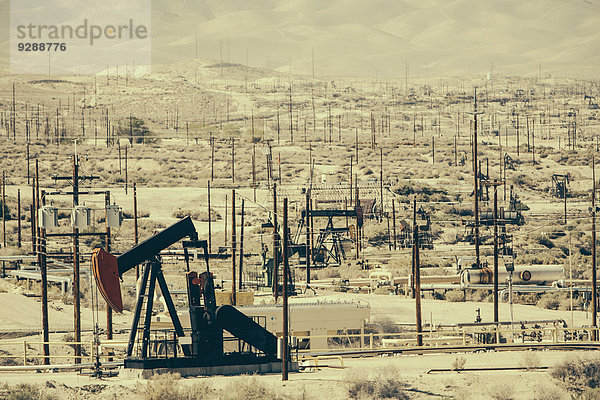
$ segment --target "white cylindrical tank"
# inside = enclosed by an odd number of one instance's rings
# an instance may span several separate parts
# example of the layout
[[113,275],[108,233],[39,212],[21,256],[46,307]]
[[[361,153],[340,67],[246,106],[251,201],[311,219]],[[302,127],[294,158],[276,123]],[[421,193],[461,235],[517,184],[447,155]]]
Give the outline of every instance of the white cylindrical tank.
[[106,209],[106,222],[108,227],[112,228],[121,227],[122,218],[121,207],[117,205],[108,205]]
[[91,209],[87,207],[83,206],[77,206],[73,208],[71,215],[71,226],[75,228],[83,229],[89,227],[91,224]]
[[57,208],[50,206],[42,206],[38,211],[38,223],[41,228],[46,229],[50,229],[54,228],[58,226],[58,212]]
[[[562,265],[516,265],[512,276],[514,284],[549,284],[564,278],[564,271]],[[469,284],[493,284],[493,267],[488,267],[478,269],[472,268],[464,269],[461,273],[461,283],[464,287]],[[499,282],[506,282],[509,277],[509,273],[501,266],[498,272],[498,278]]]

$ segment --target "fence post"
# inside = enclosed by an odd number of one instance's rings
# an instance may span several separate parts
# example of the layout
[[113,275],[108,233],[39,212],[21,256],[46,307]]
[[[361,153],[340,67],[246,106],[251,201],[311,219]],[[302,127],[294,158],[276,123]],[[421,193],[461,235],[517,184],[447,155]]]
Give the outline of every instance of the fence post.
[[24,352],[23,365],[25,366],[27,363],[27,342],[25,341],[23,341],[23,348]]
[[498,325],[496,325],[496,344],[500,344],[500,334]]
[[464,330],[462,332],[462,342],[463,346],[466,346],[466,334]]
[[93,364],[94,364],[94,353],[95,351],[94,340],[91,340],[90,343],[90,363]]
[[361,327],[360,345],[360,348],[363,349],[364,347],[364,327]]
[[372,332],[368,335],[370,336],[370,341],[369,348],[372,349],[373,349],[373,342],[374,336]]

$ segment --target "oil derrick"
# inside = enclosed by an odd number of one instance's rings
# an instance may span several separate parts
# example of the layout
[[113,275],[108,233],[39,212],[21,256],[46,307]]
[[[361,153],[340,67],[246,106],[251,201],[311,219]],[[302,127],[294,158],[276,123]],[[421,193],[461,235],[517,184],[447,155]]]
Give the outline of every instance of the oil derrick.
[[510,157],[508,153],[505,153],[504,158],[504,168],[512,170],[516,170],[516,166],[514,160]]
[[[273,288],[273,273],[275,262],[275,255],[263,241],[261,236],[261,252],[262,268],[258,271],[247,271],[249,280],[255,288]],[[289,295],[296,295],[295,280],[295,275],[293,269],[289,269],[287,279],[287,289]],[[305,257],[305,250],[297,246],[295,246],[293,242],[288,245],[288,258],[298,254],[302,257]],[[283,253],[282,246],[278,246],[276,250],[278,260],[282,261]],[[269,221],[261,225],[262,228],[273,229],[273,223],[270,219]],[[278,280],[280,288],[282,287],[283,279],[281,276],[282,270],[281,264],[278,269],[279,280]],[[278,231],[284,228],[278,224]],[[280,237],[283,238],[283,232],[279,232]],[[288,237],[292,237],[290,234]]]
[[507,210],[512,211],[528,211],[530,208],[519,200],[519,197],[515,190],[513,185],[511,185],[510,190],[509,209]]
[[584,100],[588,100],[588,109],[600,109],[600,107],[595,100],[596,100],[595,96],[588,95],[584,95]]
[[[312,245],[310,265],[315,268],[331,266],[340,266],[346,258],[346,249],[344,245],[350,242],[354,228],[351,224],[340,227],[334,227],[334,218],[342,218],[347,221],[351,217],[360,229],[363,223],[362,212],[358,207],[353,209],[309,210],[308,214],[308,218],[312,221],[319,218],[327,220],[326,226],[317,230],[314,226],[310,228],[315,237]],[[298,223],[297,233],[294,240],[290,245],[291,253],[294,254],[298,253],[301,259],[306,256],[306,243],[299,243],[301,237],[300,233],[305,229],[306,214],[306,210],[302,210],[302,215]]]
[[561,199],[565,198],[569,196],[569,184],[571,179],[569,173],[565,174],[552,174],[552,185],[551,192],[553,196]]
[[[417,218],[416,222],[419,227],[419,249],[433,249],[433,239],[430,213],[428,212],[421,206],[417,211]],[[401,220],[399,224],[400,226],[400,230],[398,236],[398,240],[400,248],[411,248],[413,245],[412,230],[409,224],[405,220]]]

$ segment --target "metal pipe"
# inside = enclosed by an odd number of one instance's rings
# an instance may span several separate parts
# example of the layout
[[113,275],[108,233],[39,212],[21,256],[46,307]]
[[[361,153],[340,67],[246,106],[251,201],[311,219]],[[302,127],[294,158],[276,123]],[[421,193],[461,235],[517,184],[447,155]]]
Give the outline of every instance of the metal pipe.
[[[90,363],[86,363],[84,364],[59,364],[37,365],[30,365],[8,366],[0,366],[0,372],[10,372],[27,371],[50,370],[64,370],[73,369],[80,370],[88,368],[95,368],[94,364]],[[106,362],[102,363],[102,367],[114,367],[116,368],[124,365],[124,361],[116,361],[112,362]]]
[[546,366],[531,366],[529,367],[489,367],[467,368],[460,368],[456,369],[448,368],[430,369],[425,373],[428,374],[435,372],[466,372],[489,371],[510,371],[533,370],[546,370],[550,368]]

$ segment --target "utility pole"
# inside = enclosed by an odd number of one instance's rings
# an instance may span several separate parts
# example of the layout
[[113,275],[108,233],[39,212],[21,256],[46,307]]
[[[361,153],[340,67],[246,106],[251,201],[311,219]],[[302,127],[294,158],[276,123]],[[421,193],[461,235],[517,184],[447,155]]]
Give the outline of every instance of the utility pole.
[[416,197],[414,198],[413,213],[413,261],[414,283],[415,291],[414,289],[416,313],[417,346],[422,346],[423,344],[422,330],[421,307],[420,273],[419,244],[419,228],[417,224],[416,213]]
[[380,221],[383,221],[384,206],[383,191],[383,162],[382,153],[382,149],[380,146],[380,194],[381,204],[380,217]]
[[[5,185],[5,171],[3,171],[2,178],[2,217],[3,239],[3,247],[6,248],[6,217],[7,219],[6,212],[6,206]],[[33,220],[32,223],[33,225]]]
[[494,264],[494,281],[493,285],[494,311],[494,322],[497,323],[499,322],[499,316],[498,293],[499,278],[498,276],[499,272],[498,259],[498,243],[497,208],[497,189],[499,184],[495,179],[494,184],[494,208],[493,212],[494,224],[494,254],[493,258]]
[[235,141],[233,137],[231,139],[232,165],[231,169],[232,177],[232,183],[236,182],[235,181]]
[[[74,348],[75,352],[75,363],[77,364],[81,363],[81,349],[80,344],[81,340],[80,302],[80,290],[79,279],[80,275],[79,266],[79,242],[78,237],[79,231],[77,227],[73,227],[73,285],[74,307],[74,329],[75,337],[74,339],[76,343]],[[73,176],[72,180],[73,186],[73,207],[78,206],[79,198],[79,176],[77,155],[73,155]]]
[[[105,217],[106,229],[105,227],[106,235],[105,250],[110,253],[111,237],[111,229],[108,224],[108,208],[110,205],[110,193],[108,190],[105,194],[105,211],[106,209]],[[106,330],[107,340],[113,340],[113,320],[112,309],[107,302],[106,307]],[[139,278],[139,270],[140,269],[136,268],[136,278]],[[136,245],[137,243],[137,227],[134,227],[136,239]],[[134,215],[136,212],[135,199],[134,201]],[[134,185],[134,200],[135,198],[135,183]]]
[[127,194],[128,190],[128,147],[126,144],[125,149],[125,194]]
[[288,199],[284,197],[283,206],[283,285],[283,350],[282,359],[283,363],[282,368],[282,381],[288,381],[288,374],[289,342],[288,338],[289,334],[288,329],[289,329],[288,316],[288,295],[287,280],[289,268],[288,251],[288,213],[287,215],[288,207]]
[[564,224],[567,225],[567,185],[567,179],[566,175],[563,179],[564,184],[563,189],[564,211]]
[[210,144],[211,142],[211,177],[210,181],[212,182],[214,179],[214,161],[215,151],[214,136],[213,138],[211,133]]
[[231,228],[231,243],[232,275],[232,305],[236,306],[236,244],[236,222],[235,189],[232,189],[232,193]]
[[457,139],[455,135],[454,140],[454,165],[457,166],[458,166],[457,157]]
[[[40,272],[42,291],[42,328],[43,340],[44,362],[45,365],[50,365],[49,338],[48,309],[48,296],[47,273],[47,268],[45,246],[45,229],[42,227],[38,227],[37,219],[31,222],[38,232],[36,245],[38,261],[40,268]],[[39,188],[39,175],[38,160],[36,159],[35,177],[32,181],[33,186]],[[38,209],[40,206],[39,194],[36,189],[34,192],[34,197],[32,203],[33,208]]]
[[[135,182],[133,184],[133,201],[134,223],[134,244],[138,244],[139,239],[138,224],[137,198],[137,186]],[[136,269],[136,281],[138,277],[139,279],[139,265]]]
[[208,207],[208,252],[211,253],[211,243],[212,239],[211,222],[212,218],[211,211],[211,194],[210,181],[211,180],[207,181],[207,187]]
[[596,191],[595,170],[595,164],[594,157],[592,157],[593,186],[592,197],[592,326],[594,329],[592,333],[592,340],[595,341],[598,339],[598,331],[594,328],[597,328],[597,290],[596,249],[596,223],[595,219],[596,215],[595,196]]
[[310,237],[311,226],[310,225],[310,189],[306,191],[306,206],[305,210],[306,214],[305,213],[306,221],[306,257],[305,255],[306,261],[306,285],[308,290],[310,283],[310,269],[312,253],[312,247]]
[[517,145],[517,156],[521,155],[520,154],[520,133],[519,128],[520,130],[519,121],[519,115],[517,112],[516,118],[517,116],[516,127]]
[[395,203],[395,199],[392,199],[392,209],[393,229],[393,246],[394,250],[397,250],[397,242],[396,223]]
[[[32,179],[32,203],[30,211],[30,215],[32,223],[31,224],[32,249],[33,255],[37,255],[37,240],[36,242],[37,234],[37,225],[35,221],[38,221],[36,216],[37,212],[36,205],[36,186],[35,181],[36,180]],[[4,206],[2,212],[4,219]],[[4,177],[4,171],[3,174]],[[36,161],[37,163],[37,158]]]
[[499,276],[498,278],[499,270],[498,227],[498,218],[497,195],[498,187],[504,183],[501,181],[495,180],[492,182],[488,181],[483,183],[486,187],[493,186],[494,196],[493,224],[494,228],[494,251],[493,258],[494,256],[493,285],[494,318],[494,323],[498,323],[499,319],[498,299],[499,283]]
[[290,140],[293,145],[294,140],[293,137],[293,110],[292,105],[293,107],[292,94],[292,85],[290,82],[289,94],[290,102],[289,106],[290,120]]
[[355,129],[355,156],[357,165],[358,167],[359,159],[359,148],[358,131],[356,127]]
[[17,191],[17,215],[18,227],[17,232],[18,230],[17,247],[21,248],[22,241],[21,224],[21,193],[19,188]]
[[241,212],[240,236],[240,247],[239,270],[239,290],[241,291],[243,288],[243,272],[244,250],[244,213],[245,199],[242,199]]
[[473,143],[473,160],[474,182],[474,227],[475,239],[476,261],[477,266],[480,267],[479,235],[479,171],[478,167],[477,130],[478,124],[477,115],[479,114],[477,111],[477,91],[475,87],[474,100],[474,110],[473,114],[474,118]]
[[[47,274],[46,251],[46,239],[45,241],[46,230],[44,227],[40,227],[38,261],[40,265],[41,286],[42,306],[42,332],[43,336],[42,339],[43,343],[44,361],[44,365],[50,365],[49,334],[48,309],[48,293]],[[44,192],[42,192],[42,199],[44,199]],[[31,224],[34,224],[33,220]]]
[[273,183],[273,261],[272,284],[273,294],[276,302],[278,298],[278,279],[279,257],[278,251],[279,245],[278,235],[277,216],[277,187],[276,183]]
[[26,145],[26,150],[27,168],[27,183],[29,186],[30,180],[30,145],[28,142]]

